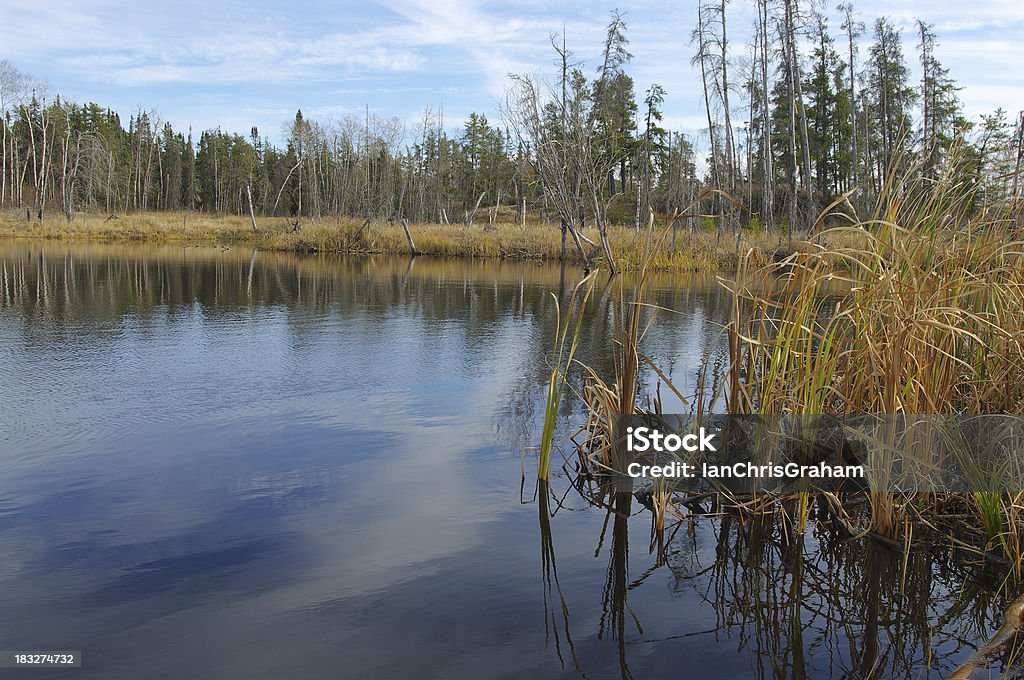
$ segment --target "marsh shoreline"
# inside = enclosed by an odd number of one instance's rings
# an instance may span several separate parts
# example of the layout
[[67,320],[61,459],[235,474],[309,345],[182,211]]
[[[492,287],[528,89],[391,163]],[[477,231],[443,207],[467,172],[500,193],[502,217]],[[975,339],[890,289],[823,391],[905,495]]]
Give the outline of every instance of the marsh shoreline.
[[[255,231],[248,216],[220,216],[190,212],[145,212],[124,214],[78,213],[70,221],[57,213],[27,220],[21,210],[8,209],[0,222],[0,237],[72,241],[141,242],[206,245],[243,245],[271,251],[407,256],[412,252],[401,223],[381,221],[368,226],[349,218],[326,217],[300,220],[296,229],[296,218],[276,217],[257,218]],[[584,265],[584,260],[569,238],[563,253],[562,235],[556,223],[533,222],[524,227],[510,223],[440,224],[408,224],[416,255],[460,258],[560,262]],[[781,235],[741,230],[739,242],[733,233],[698,230],[685,226],[678,229],[673,240],[671,231],[667,232],[663,251],[648,268],[663,271],[694,272],[731,272],[737,269],[740,254],[751,254],[759,260],[771,261],[792,252],[792,244]],[[645,232],[624,226],[611,226],[609,236],[618,269],[625,271],[638,269]],[[595,247],[589,264],[601,267],[600,251]],[[595,229],[583,229],[583,235],[598,243],[599,237]]]

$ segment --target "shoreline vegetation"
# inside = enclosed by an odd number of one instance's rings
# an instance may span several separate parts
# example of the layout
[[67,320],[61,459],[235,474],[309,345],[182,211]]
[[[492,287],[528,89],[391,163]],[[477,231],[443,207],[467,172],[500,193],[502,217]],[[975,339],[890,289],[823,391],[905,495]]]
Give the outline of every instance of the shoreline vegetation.
[[[612,11],[596,74],[590,75],[564,41],[551,38],[557,72],[510,74],[496,121],[472,111],[459,129],[446,128],[441,113],[426,109],[420,126],[376,114],[315,121],[297,110],[276,140],[253,126],[246,135],[215,128],[188,134],[140,106],[124,124],[120,113],[96,103],[70,101],[3,59],[0,65],[0,205],[10,208],[0,220],[0,236],[208,243],[240,243],[267,250],[562,261],[609,272],[648,270],[733,272],[746,260],[765,265],[820,247],[824,228],[863,221],[886,196],[903,195],[894,185],[953,181],[970,187],[971,207],[1019,202],[1024,151],[1024,113],[1014,122],[1003,108],[970,121],[936,52],[932,26],[919,20],[921,91],[911,85],[896,23],[879,16],[863,72],[858,74],[854,51],[856,27],[852,5],[842,11],[850,57],[844,65],[825,14],[815,13],[816,51],[802,56],[792,8],[781,14],[762,1],[757,30],[760,49],[745,86],[749,95],[745,140],[740,139],[726,93],[737,88],[726,78],[725,3],[708,16],[709,5],[699,9],[694,62],[702,73],[709,153],[703,155],[697,136],[663,128],[668,92],[655,82],[642,92],[629,74],[628,29],[622,13]],[[782,27],[785,69],[773,83],[772,27]],[[670,232],[644,264],[643,232],[653,224]],[[819,215],[840,212],[824,225]],[[801,71],[801,56],[815,68]]]
[[[938,551],[979,579],[987,573],[1013,603],[1006,609],[1001,630],[949,677],[970,678],[986,671],[993,659],[1021,664],[1019,643],[1024,629],[1024,492],[1012,476],[1020,457],[998,452],[999,465],[983,471],[980,465],[993,441],[958,441],[958,461],[972,483],[964,492],[899,489],[887,485],[902,458],[935,470],[943,454],[935,441],[887,430],[868,443],[864,459],[871,461],[870,484],[833,493],[821,491],[734,493],[718,486],[696,495],[661,477],[630,493],[615,488],[613,471],[624,472],[634,459],[619,446],[621,415],[660,418],[662,392],[675,394],[699,423],[715,414],[775,416],[800,415],[978,416],[995,414],[1020,419],[1024,413],[1024,250],[1021,203],[980,201],[977,186],[950,174],[933,181],[891,181],[870,218],[827,230],[781,261],[762,262],[743,257],[734,276],[718,277],[732,299],[730,318],[722,331],[728,346],[728,360],[708,354],[698,372],[696,390],[685,396],[643,350],[643,340],[660,310],[645,295],[646,268],[664,244],[665,232],[648,231],[635,287],[619,289],[613,349],[615,372],[609,380],[584,364],[579,394],[586,406],[587,421],[566,444],[563,469],[584,501],[601,508],[627,507],[634,494],[651,515],[651,550],[660,556],[677,531],[700,517],[733,518],[744,526],[780,521],[785,544],[802,545],[805,532],[826,533],[845,543],[868,539],[903,556],[904,564],[912,551]],[[641,370],[648,367],[659,377],[651,398],[641,393]],[[540,489],[548,485],[550,458],[539,460]],[[563,313],[565,334],[585,305]],[[559,363],[551,380],[566,381],[571,366]],[[842,439],[832,446],[831,455],[843,456]]]
[[1003,108],[971,120],[957,94],[960,89],[938,57],[935,27],[918,19],[920,84],[912,83],[897,21],[877,16],[864,59],[854,56],[867,29],[850,3],[831,13],[816,7],[805,17],[791,5],[759,1],[750,64],[739,71],[727,68],[726,3],[698,5],[692,64],[700,71],[707,126],[689,133],[664,127],[672,112],[670,95],[661,84],[633,81],[626,15],[613,9],[599,53],[576,56],[563,33],[549,34],[555,71],[510,73],[495,112],[472,111],[454,127],[446,126],[443,111],[427,108],[417,123],[379,113],[314,120],[297,108],[276,137],[254,125],[243,133],[218,127],[188,132],[142,106],[127,115],[95,102],[74,102],[5,59],[0,62],[0,206],[11,207],[0,235],[235,243],[273,250],[557,260],[613,273],[641,268],[642,234],[651,221],[673,230],[644,266],[653,270],[733,272],[744,258],[756,263],[776,262],[793,253],[793,238],[815,234],[800,250],[817,249],[821,215],[837,207],[847,221],[859,222],[899,184],[955,181],[971,187],[972,203],[1011,204],[1023,196],[1024,112],[1014,118]]
[[[248,216],[221,216],[192,212],[145,212],[125,214],[76,213],[70,222],[62,215],[46,215],[43,221],[28,219],[17,209],[0,213],[0,238],[13,238],[70,241],[132,242],[225,246],[235,245],[280,252],[439,257],[554,262],[564,261],[577,266],[587,266],[570,239],[563,247],[562,234],[557,224],[537,222],[524,226],[510,222],[475,224],[433,224],[381,221],[368,224],[345,218],[328,218],[302,221],[297,229],[295,218],[267,217],[253,219]],[[768,263],[789,256],[801,242],[759,230],[741,230],[738,236],[717,230],[677,227],[674,244],[669,226],[667,238],[659,253],[647,263],[648,270],[714,273],[735,271],[742,257]],[[633,271],[640,269],[646,233],[627,226],[609,226],[607,232],[618,270]],[[581,235],[594,241],[589,265],[606,270],[598,244],[599,234],[594,228],[580,230]]]

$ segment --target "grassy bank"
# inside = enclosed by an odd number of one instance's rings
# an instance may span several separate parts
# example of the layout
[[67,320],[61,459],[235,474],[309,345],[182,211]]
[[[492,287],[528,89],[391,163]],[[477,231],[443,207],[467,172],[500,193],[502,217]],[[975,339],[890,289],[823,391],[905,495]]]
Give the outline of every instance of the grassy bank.
[[[723,330],[729,358],[707,358],[693,394],[683,396],[639,348],[653,313],[644,295],[645,268],[641,266],[638,286],[621,293],[613,348],[616,371],[610,385],[588,368],[582,394],[590,412],[573,465],[586,481],[598,480],[595,503],[611,493],[602,472],[625,469],[615,442],[614,418],[619,414],[660,413],[659,399],[644,404],[639,391],[639,372],[649,367],[660,377],[657,394],[671,389],[699,418],[715,413],[766,415],[905,416],[1024,414],[1024,253],[1019,206],[979,204],[971,187],[937,182],[893,189],[868,220],[829,230],[780,261],[742,257],[735,275],[719,278],[733,298],[731,318]],[[863,493],[769,494],[753,499],[714,493],[717,508],[750,513],[783,513],[801,531],[817,506],[816,521],[846,535],[870,535],[886,545],[908,552],[913,546],[947,548],[959,559],[999,570],[1009,583],[1024,584],[1024,489],[1002,467],[979,479],[968,478],[967,491],[946,492],[895,490],[886,486],[899,439],[870,443],[872,487]],[[691,499],[659,481],[649,492],[656,535],[672,531],[666,520],[692,517]],[[940,464],[940,446],[908,440],[907,456],[931,470]],[[970,470],[992,441],[964,441],[958,448],[962,470]],[[654,261],[665,237],[652,231],[641,252]],[[1007,470],[1022,463],[1018,456],[1000,462]]]
[[[1019,665],[1024,618],[1024,460],[1019,442],[1024,416],[1024,248],[1020,205],[985,204],[973,186],[939,180],[892,187],[871,216],[855,224],[826,230],[783,259],[740,258],[735,274],[717,277],[730,294],[732,310],[720,336],[726,352],[707,352],[693,392],[683,395],[641,347],[657,311],[644,291],[648,267],[663,247],[665,235],[652,230],[642,248],[636,286],[619,289],[613,344],[614,376],[605,376],[584,365],[580,394],[587,407],[587,421],[571,438],[562,466],[582,500],[620,518],[627,516],[634,497],[650,515],[650,549],[660,566],[668,561],[667,546],[683,531],[681,553],[687,553],[698,518],[721,517],[719,536],[728,537],[731,525],[753,537],[736,555],[772,544],[791,563],[792,597],[800,597],[799,575],[805,569],[803,537],[811,534],[854,556],[873,546],[886,551],[901,568],[899,594],[930,588],[931,571],[913,575],[907,567],[917,555],[931,555],[929,568],[956,569],[968,583],[993,583],[1011,602],[991,638],[948,677],[960,680],[988,675],[997,662]],[[754,462],[776,455],[842,457],[851,452],[867,471],[863,484],[826,489],[738,492],[711,479],[697,487],[657,476],[625,488],[617,484],[637,457],[624,446],[618,418],[626,413],[660,423],[661,395],[672,391],[699,424],[714,414],[748,416],[748,422],[772,423],[774,416],[812,416],[796,438],[764,426],[745,440],[738,426],[722,436],[739,434],[734,452]],[[908,471],[933,473],[938,470],[959,470],[948,485],[915,484]],[[917,427],[918,422],[946,423],[956,421],[1000,423],[986,430]],[[819,437],[814,425],[822,415],[843,426],[831,440]],[[883,424],[861,438],[848,426],[863,415]],[[539,491],[547,493],[548,460],[539,460]],[[650,396],[641,393],[647,369],[659,379]],[[551,383],[565,380],[567,370],[556,364]],[[557,391],[550,391],[547,412],[557,412]],[[899,417],[914,425],[898,430]],[[571,332],[571,316],[561,331]]]
[[[283,218],[257,218],[258,229],[254,233],[249,217],[207,215],[196,213],[141,213],[118,216],[79,214],[70,222],[60,215],[49,215],[43,222],[26,220],[23,211],[7,210],[0,221],[0,236],[64,240],[141,241],[158,243],[239,244],[274,251],[409,255],[410,246],[400,223],[374,223],[368,233],[356,222],[334,218],[304,221],[300,229],[294,230],[294,220]],[[561,232],[556,225],[536,222],[524,228],[508,223],[463,225],[459,224],[410,224],[410,231],[418,254],[448,257],[557,261],[561,255]],[[714,272],[735,270],[741,252],[758,261],[770,261],[788,245],[777,236],[743,231],[739,245],[731,234],[679,229],[674,247],[668,238],[648,267],[657,270]],[[620,269],[638,269],[645,236],[628,227],[611,227],[609,237]],[[576,264],[583,261],[569,238],[565,259]],[[596,243],[600,240],[595,229],[584,229],[583,234]]]

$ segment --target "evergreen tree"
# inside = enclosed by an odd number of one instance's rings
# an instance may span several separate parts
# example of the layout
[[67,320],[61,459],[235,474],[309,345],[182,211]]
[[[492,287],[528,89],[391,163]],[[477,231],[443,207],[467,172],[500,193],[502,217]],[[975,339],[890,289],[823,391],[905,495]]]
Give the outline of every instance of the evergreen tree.
[[811,55],[812,66],[805,87],[808,99],[807,112],[809,124],[810,153],[815,176],[814,185],[827,194],[827,200],[842,192],[845,178],[849,177],[852,163],[851,147],[851,107],[843,81],[843,76],[846,68],[835,48],[834,41],[828,32],[827,17],[817,12],[813,18],[812,33],[814,48]]
[[625,33],[627,26],[623,17],[618,11],[614,11],[607,29],[601,64],[598,69],[592,92],[593,109],[593,120],[591,124],[596,127],[595,142],[602,165],[609,167],[607,179],[609,196],[617,192],[614,170],[618,168],[620,185],[618,190],[627,191],[628,162],[635,148],[635,137],[637,104],[635,99],[633,79],[624,72],[624,68],[633,56],[627,49],[628,43]]
[[911,109],[916,99],[916,92],[909,84],[909,70],[904,59],[899,30],[886,18],[878,18],[874,26],[874,42],[870,47],[867,68],[868,93],[871,109],[869,116],[869,133],[871,137],[866,141],[877,149],[874,171],[874,189],[879,191],[889,169],[893,163],[898,171],[905,169],[911,129]]
[[918,19],[919,51],[922,74],[920,90],[922,109],[921,128],[920,133],[925,175],[934,176],[953,145],[956,137],[965,127],[961,106],[957,93],[959,89],[950,77],[948,69],[944,67],[935,55],[936,39],[932,25]]

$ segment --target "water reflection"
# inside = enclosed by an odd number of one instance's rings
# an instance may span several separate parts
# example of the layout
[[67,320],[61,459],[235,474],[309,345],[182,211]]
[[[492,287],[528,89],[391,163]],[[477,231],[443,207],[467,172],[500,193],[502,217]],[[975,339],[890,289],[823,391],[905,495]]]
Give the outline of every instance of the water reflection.
[[[536,577],[536,508],[521,505],[515,481],[521,473],[520,447],[532,443],[552,335],[555,294],[579,278],[580,272],[526,264],[297,257],[234,249],[7,242],[0,247],[0,540],[5,549],[0,566],[0,648],[75,647],[86,653],[82,677],[136,678],[144,667],[148,677],[339,677],[414,677],[558,677],[572,670],[537,655],[546,635],[536,618],[544,592]],[[648,351],[674,359],[682,372],[697,365],[689,346],[716,294],[665,282],[665,295],[691,311],[670,322]],[[604,356],[611,311],[594,305],[581,355]],[[575,587],[591,558],[555,539],[560,581]],[[581,667],[601,653],[590,647],[576,654]],[[575,513],[574,522],[600,525],[597,514]],[[567,403],[564,427],[579,406]]]
[[[1007,600],[994,580],[939,551],[903,554],[832,534],[814,523],[828,509],[811,506],[809,531],[718,507],[711,498],[692,499],[657,542],[644,495],[604,494],[596,507],[583,500],[563,473],[524,502],[517,483],[533,462],[519,452],[536,441],[554,326],[552,293],[565,295],[582,273],[525,263],[289,256],[239,249],[7,242],[0,245],[0,540],[0,649],[80,647],[86,655],[81,677],[118,678],[253,677],[589,677],[942,677],[990,635]],[[709,280],[664,276],[650,286],[652,301],[679,313],[663,313],[642,349],[682,387],[694,391],[701,360],[726,356],[713,328],[728,312],[728,298]],[[579,357],[610,377],[614,290],[597,288],[585,315]],[[581,405],[571,396],[563,406],[563,435],[572,434]],[[644,373],[640,393],[652,394],[657,377]],[[41,669],[34,677],[64,677]]]
[[[1002,578],[1006,573],[963,561],[937,540],[932,550],[902,551],[868,538],[851,538],[831,529],[831,507],[824,498],[789,501],[783,511],[765,515],[722,503],[717,496],[686,501],[687,515],[668,528],[663,548],[654,542],[646,552],[629,540],[630,523],[644,523],[652,508],[642,503],[645,495],[619,492],[605,496],[579,495],[586,503],[602,503],[606,521],[594,540],[607,562],[596,635],[615,644],[620,678],[639,677],[630,668],[636,660],[645,665],[658,648],[712,635],[717,644],[732,646],[746,658],[745,664],[733,658],[720,665],[711,658],[694,657],[689,665],[699,677],[808,678],[865,678],[948,677],[1000,627],[1002,614],[1017,595]],[[977,675],[1021,676],[1023,666],[1017,645],[1010,645]],[[688,604],[673,623],[665,620],[662,603],[648,591],[664,571],[672,597]],[[589,626],[577,618],[565,631]],[[807,529],[800,529],[800,512],[806,512]],[[542,515],[542,537],[552,534]],[[549,554],[558,547],[547,543],[543,549]],[[587,663],[583,663],[579,674],[587,677]]]
[[[249,250],[162,246],[65,245],[18,242],[5,244],[0,264],[0,308],[19,323],[18,342],[62,350],[61,361],[86,359],[132,335],[141,343],[167,343],[176,322],[191,324],[195,341],[203,342],[207,321],[230,323],[234,333],[248,333],[259,350],[279,354],[303,349],[326,325],[344,336],[359,334],[360,349],[393,372],[414,376],[436,360],[459,361],[463,369],[474,372],[492,358],[484,352],[500,352],[503,360],[518,367],[517,383],[497,400],[504,408],[494,423],[514,449],[528,446],[535,420],[537,387],[546,381],[549,371],[543,358],[552,345],[554,328],[551,292],[566,291],[582,277],[578,270],[516,262],[478,263],[430,259],[306,257]],[[706,329],[706,320],[724,317],[726,302],[720,289],[710,279],[664,275],[652,285],[655,304],[685,311],[685,317],[667,320],[644,347],[650,356],[669,366],[669,375],[679,386],[695,386],[698,352],[721,351]],[[603,375],[611,374],[613,286],[608,281],[587,309],[579,355]],[[374,351],[376,335],[414,332],[442,340],[431,355],[422,344],[403,343],[401,353],[386,356]],[[279,339],[287,346],[267,347],[267,332],[255,326],[269,315],[286,336]],[[580,408],[572,392],[563,406],[566,417]],[[511,328],[524,333],[495,342]],[[140,362],[138,354],[128,354],[121,361]],[[464,342],[465,352],[447,351]]]
[[537,504],[541,544],[542,585],[544,609],[545,643],[553,644],[561,668],[566,669],[566,650],[571,661],[571,668],[577,672],[583,674],[571,633],[569,608],[562,590],[557,571],[557,560],[551,526],[553,516],[551,491],[548,481],[538,479],[535,499]]

